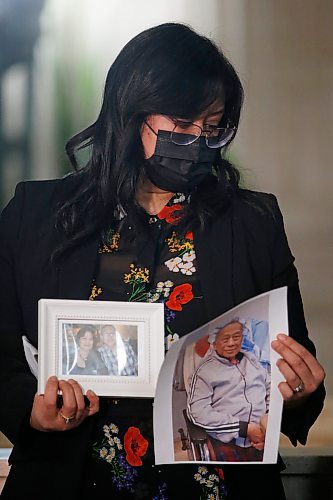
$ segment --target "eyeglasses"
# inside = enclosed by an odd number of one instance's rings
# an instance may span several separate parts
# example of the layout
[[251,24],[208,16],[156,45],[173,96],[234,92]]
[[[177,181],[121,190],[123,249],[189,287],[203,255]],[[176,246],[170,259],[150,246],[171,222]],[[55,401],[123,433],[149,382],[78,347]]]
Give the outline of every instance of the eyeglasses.
[[[224,146],[232,140],[236,133],[236,127],[220,127],[213,125],[207,125],[203,128],[200,126],[191,122],[172,118],[164,115],[166,118],[174,124],[174,128],[172,129],[170,139],[174,144],[184,146],[192,144],[202,136],[204,136],[207,147],[212,148],[219,148]],[[145,122],[150,129],[157,135],[150,125],[146,122]]]

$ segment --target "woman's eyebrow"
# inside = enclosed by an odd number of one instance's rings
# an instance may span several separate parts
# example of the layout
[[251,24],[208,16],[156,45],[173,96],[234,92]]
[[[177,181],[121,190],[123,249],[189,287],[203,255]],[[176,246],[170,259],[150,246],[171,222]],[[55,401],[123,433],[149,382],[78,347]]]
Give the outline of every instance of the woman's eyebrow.
[[207,117],[211,117],[216,115],[221,114],[224,112],[224,108],[221,108],[221,109],[208,114]]

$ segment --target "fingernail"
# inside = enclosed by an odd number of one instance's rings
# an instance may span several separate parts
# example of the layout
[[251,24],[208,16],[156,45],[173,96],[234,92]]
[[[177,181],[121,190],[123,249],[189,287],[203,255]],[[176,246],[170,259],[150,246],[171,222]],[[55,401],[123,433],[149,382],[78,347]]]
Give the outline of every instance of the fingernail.
[[287,336],[288,337],[287,335],[283,333],[279,333],[277,336],[278,339],[282,341],[286,340]]
[[56,376],[51,376],[49,379],[49,380],[54,382],[59,380],[57,378]]

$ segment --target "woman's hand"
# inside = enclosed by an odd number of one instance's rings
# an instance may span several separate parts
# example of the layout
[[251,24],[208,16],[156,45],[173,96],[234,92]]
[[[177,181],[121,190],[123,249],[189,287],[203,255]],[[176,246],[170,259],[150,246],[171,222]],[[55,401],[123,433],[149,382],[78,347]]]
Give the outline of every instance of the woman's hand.
[[278,334],[277,339],[272,342],[272,348],[282,357],[277,362],[277,366],[286,379],[278,385],[286,405],[291,407],[297,405],[315,391],[325,378],[325,373],[321,365],[311,353],[304,347],[292,338],[284,334]]
[[[72,429],[78,426],[85,418],[94,414],[99,411],[99,398],[93,391],[89,390],[86,394],[90,404],[86,406],[82,390],[80,386],[76,381],[71,379],[67,381],[56,379],[58,378],[54,376],[49,378],[46,384],[44,394],[40,395],[36,394],[34,401],[30,419],[30,425],[35,429],[46,432],[51,431],[63,431]],[[63,404],[61,408],[57,407],[58,391],[62,390],[62,396]]]

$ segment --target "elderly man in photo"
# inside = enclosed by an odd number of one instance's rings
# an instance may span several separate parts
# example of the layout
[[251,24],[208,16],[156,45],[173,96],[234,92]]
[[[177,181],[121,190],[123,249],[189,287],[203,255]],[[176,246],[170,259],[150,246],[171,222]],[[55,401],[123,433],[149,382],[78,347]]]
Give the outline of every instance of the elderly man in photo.
[[108,375],[121,376],[138,376],[138,362],[136,353],[131,345],[123,340],[120,334],[113,325],[104,325],[101,330],[101,336],[102,344],[98,349],[105,364],[108,370]]
[[192,376],[188,398],[187,413],[192,422],[204,428],[213,439],[223,443],[228,443],[244,449],[252,447],[260,451],[264,449],[265,431],[270,395],[270,375],[267,369],[262,366],[255,355],[250,352],[242,352],[241,348],[243,337],[243,325],[238,320],[234,320],[218,330],[213,345],[214,351],[196,370]]

